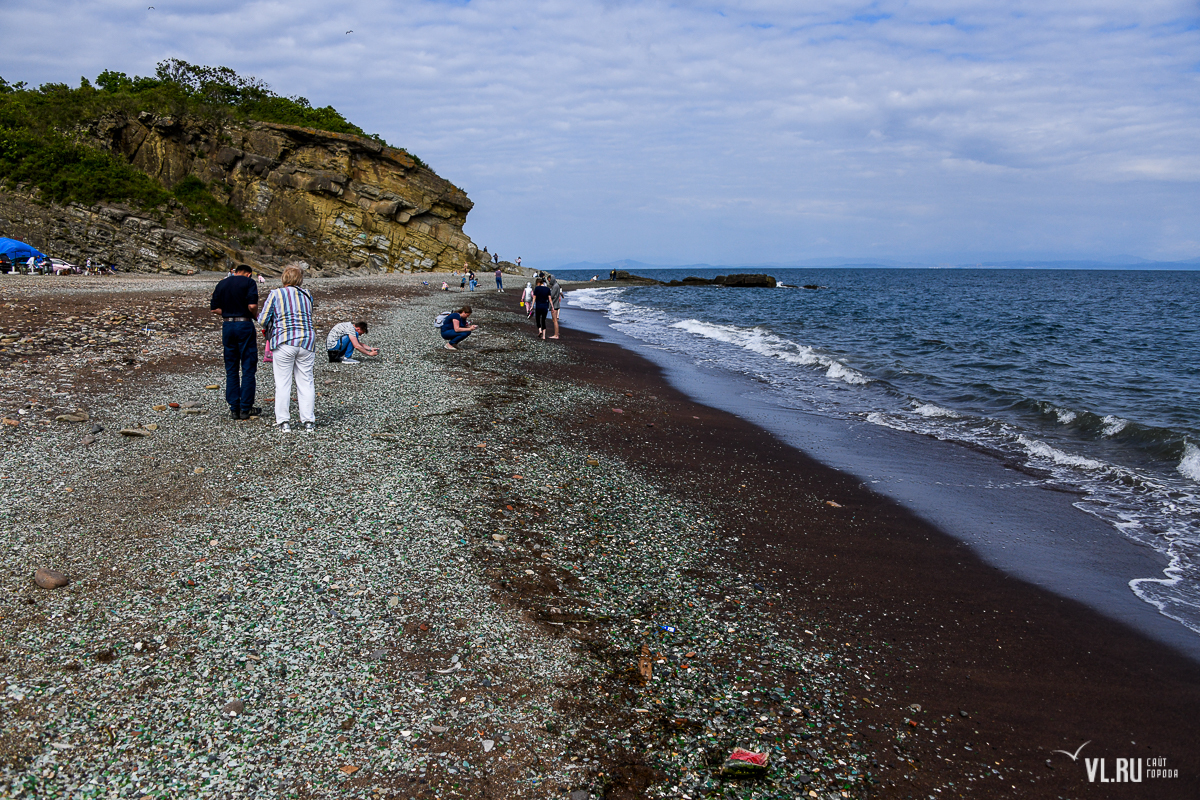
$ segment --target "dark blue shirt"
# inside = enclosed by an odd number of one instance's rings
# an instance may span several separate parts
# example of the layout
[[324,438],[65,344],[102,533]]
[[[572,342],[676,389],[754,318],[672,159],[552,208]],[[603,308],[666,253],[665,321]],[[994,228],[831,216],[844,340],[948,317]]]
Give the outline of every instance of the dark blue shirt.
[[443,334],[454,332],[454,321],[457,320],[463,322],[462,318],[458,312],[452,312],[442,321],[441,332]]
[[551,291],[548,286],[542,285],[534,288],[533,293],[535,301],[535,309],[548,309],[550,305]]
[[232,275],[219,282],[214,291],[210,305],[210,310],[220,309],[223,317],[241,316],[250,317],[254,316],[249,310],[248,305],[258,305],[258,290],[256,282],[252,278],[241,275]]

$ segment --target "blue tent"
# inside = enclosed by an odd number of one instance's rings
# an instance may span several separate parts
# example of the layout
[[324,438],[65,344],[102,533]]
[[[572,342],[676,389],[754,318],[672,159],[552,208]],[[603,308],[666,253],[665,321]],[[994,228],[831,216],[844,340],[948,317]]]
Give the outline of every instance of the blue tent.
[[32,256],[40,259],[45,257],[43,253],[23,242],[17,240],[5,238],[0,238],[0,254],[6,255],[11,261],[24,260]]

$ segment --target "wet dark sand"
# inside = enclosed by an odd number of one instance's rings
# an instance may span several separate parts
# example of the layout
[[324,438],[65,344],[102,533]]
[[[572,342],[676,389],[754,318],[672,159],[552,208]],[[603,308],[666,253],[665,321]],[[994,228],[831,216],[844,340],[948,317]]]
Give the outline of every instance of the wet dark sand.
[[[872,676],[847,689],[848,713],[858,712],[861,743],[877,762],[878,797],[970,796],[1063,797],[1200,797],[1200,668],[1178,652],[1082,605],[1033,586],[979,560],[968,547],[851,477],[825,466],[744,420],[696,403],[667,384],[657,366],[632,352],[572,330],[560,343],[577,353],[582,365],[570,370],[569,379],[633,393],[625,414],[582,418],[565,435],[584,438],[595,451],[621,457],[681,496],[706,502],[722,517],[724,533],[739,537],[750,570],[769,589],[790,579],[809,590],[775,607],[780,615],[793,614],[836,630],[846,658],[855,659]],[[1165,759],[1164,767],[1178,771],[1178,779],[1144,779],[1140,784],[1088,782],[1084,758],[1105,758],[1106,777],[1114,778],[1117,758]],[[971,780],[982,755],[1004,776]],[[1053,749],[1073,751],[1088,740],[1076,763]],[[771,579],[772,569],[780,569],[784,580]]]

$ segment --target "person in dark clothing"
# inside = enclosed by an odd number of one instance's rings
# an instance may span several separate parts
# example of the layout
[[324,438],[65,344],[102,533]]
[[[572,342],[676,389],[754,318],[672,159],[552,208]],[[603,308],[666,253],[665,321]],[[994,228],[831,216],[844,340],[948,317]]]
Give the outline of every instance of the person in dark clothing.
[[535,319],[539,335],[544,341],[546,337],[546,320],[550,307],[551,290],[547,285],[544,278],[538,277],[533,291]]
[[258,357],[254,319],[258,309],[258,290],[249,266],[239,263],[230,275],[219,282],[213,293],[210,305],[212,312],[222,317],[222,337],[226,375],[226,397],[232,419],[245,420],[261,414],[261,409],[254,406]]
[[457,345],[470,335],[479,326],[467,324],[472,312],[471,306],[464,306],[456,312],[449,313],[442,322],[440,331],[445,342],[445,348],[451,350],[457,350]]

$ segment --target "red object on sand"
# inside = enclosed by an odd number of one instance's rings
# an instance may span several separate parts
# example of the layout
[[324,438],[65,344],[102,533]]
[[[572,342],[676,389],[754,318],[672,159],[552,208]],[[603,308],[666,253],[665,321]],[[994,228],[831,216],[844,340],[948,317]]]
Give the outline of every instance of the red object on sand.
[[734,749],[729,756],[729,760],[733,760],[744,761],[759,766],[765,766],[768,757],[768,753],[756,753],[739,747]]

